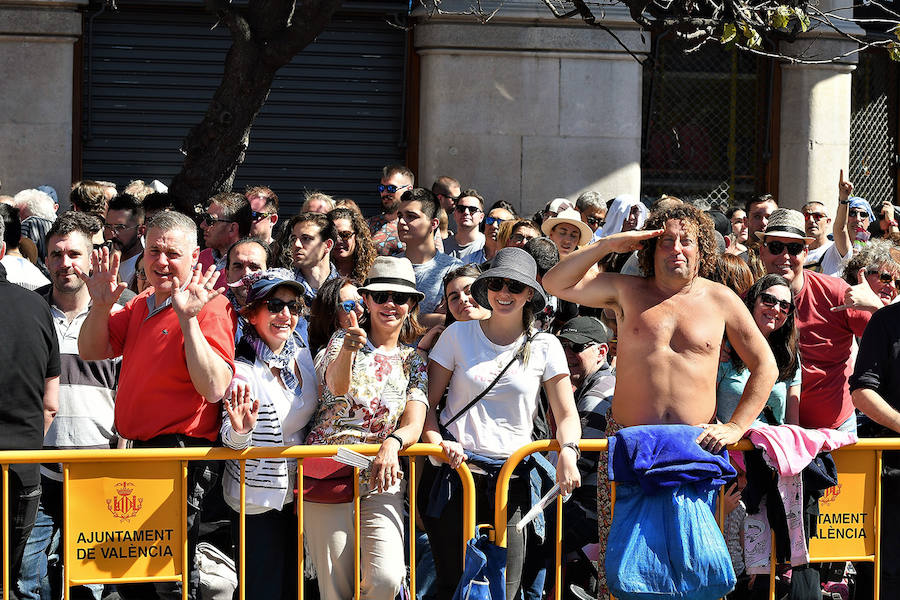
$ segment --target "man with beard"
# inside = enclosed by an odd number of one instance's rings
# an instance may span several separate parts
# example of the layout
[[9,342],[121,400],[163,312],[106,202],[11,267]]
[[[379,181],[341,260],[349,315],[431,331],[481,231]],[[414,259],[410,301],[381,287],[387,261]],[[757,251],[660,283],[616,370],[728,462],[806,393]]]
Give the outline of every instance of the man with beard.
[[124,283],[131,284],[135,271],[135,266],[139,256],[143,253],[142,237],[143,233],[144,212],[140,202],[133,196],[129,194],[120,194],[110,201],[105,220],[103,232],[105,241],[111,242],[113,250],[120,254],[120,262],[119,275]]
[[401,196],[414,185],[415,177],[411,170],[401,165],[387,165],[383,170],[381,179],[377,188],[382,204],[382,213],[369,219],[368,223],[378,254],[384,256],[390,256],[398,253],[403,247],[397,233],[398,219],[398,211]]
[[216,289],[226,286],[226,251],[234,243],[250,233],[252,222],[250,204],[242,194],[231,192],[216,194],[211,198],[200,226],[203,232],[206,247],[199,255],[199,264],[203,270],[214,264],[218,272],[218,278],[215,284]]

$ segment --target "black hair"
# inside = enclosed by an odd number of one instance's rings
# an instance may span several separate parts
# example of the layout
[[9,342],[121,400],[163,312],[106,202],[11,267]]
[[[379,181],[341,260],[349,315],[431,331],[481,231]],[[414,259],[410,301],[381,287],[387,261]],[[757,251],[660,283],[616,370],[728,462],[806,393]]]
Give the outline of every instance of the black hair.
[[0,204],[0,219],[2,219],[4,230],[2,237],[2,241],[6,243],[7,250],[12,250],[18,248],[21,235],[21,223],[17,209],[12,206],[5,204]]
[[[774,355],[779,372],[777,381],[791,381],[797,369],[798,345],[798,332],[795,320],[795,310],[788,315],[783,326],[769,334],[767,341]],[[767,274],[758,279],[749,289],[744,300],[745,304],[752,314],[758,297],[769,288],[780,285],[786,287],[790,290],[790,283],[780,275],[772,274]],[[738,372],[744,369],[745,365],[733,348],[729,351],[731,360]],[[793,290],[791,296],[793,303]]]
[[537,264],[537,274],[542,277],[554,266],[558,263],[560,259],[558,247],[549,237],[541,236],[528,241],[522,248],[530,254]]

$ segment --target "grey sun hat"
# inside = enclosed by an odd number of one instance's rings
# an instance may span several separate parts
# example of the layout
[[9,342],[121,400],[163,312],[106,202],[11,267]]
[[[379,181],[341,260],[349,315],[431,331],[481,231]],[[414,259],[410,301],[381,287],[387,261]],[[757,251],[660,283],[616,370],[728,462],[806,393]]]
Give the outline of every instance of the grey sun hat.
[[477,302],[482,306],[490,309],[487,291],[487,280],[493,278],[505,278],[522,283],[532,288],[535,292],[531,302],[535,312],[542,310],[546,304],[546,297],[543,289],[536,279],[537,266],[532,256],[520,248],[508,247],[499,250],[491,262],[491,267],[482,273],[471,285],[471,292]]
[[766,236],[770,236],[799,239],[811,242],[814,238],[806,235],[805,224],[805,218],[801,212],[791,209],[779,208],[772,213],[763,232],[755,232],[756,236],[762,241]]
[[419,302],[424,299],[425,294],[416,289],[415,274],[411,262],[406,257],[397,257],[379,256],[375,260],[370,269],[363,286],[357,289],[359,293],[367,292],[369,293],[385,291],[392,291],[408,293],[416,297]]

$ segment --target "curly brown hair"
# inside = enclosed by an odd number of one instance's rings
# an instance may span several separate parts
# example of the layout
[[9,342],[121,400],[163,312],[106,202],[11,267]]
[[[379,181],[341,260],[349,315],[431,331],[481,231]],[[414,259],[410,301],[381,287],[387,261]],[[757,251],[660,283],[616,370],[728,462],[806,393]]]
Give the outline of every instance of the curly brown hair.
[[356,237],[355,262],[354,268],[349,278],[359,286],[363,283],[377,255],[374,243],[368,226],[360,213],[349,208],[339,207],[328,212],[328,217],[332,223],[339,219],[345,219],[349,220]]
[[[714,271],[717,252],[717,246],[714,234],[714,225],[712,219],[697,208],[689,204],[681,204],[652,212],[645,223],[644,230],[651,230],[664,228],[667,221],[672,220],[685,221],[695,226],[698,231],[699,257],[699,263],[698,276],[707,277]],[[651,277],[655,275],[654,258],[658,237],[654,237],[644,242],[643,248],[638,251],[639,265],[644,276]]]

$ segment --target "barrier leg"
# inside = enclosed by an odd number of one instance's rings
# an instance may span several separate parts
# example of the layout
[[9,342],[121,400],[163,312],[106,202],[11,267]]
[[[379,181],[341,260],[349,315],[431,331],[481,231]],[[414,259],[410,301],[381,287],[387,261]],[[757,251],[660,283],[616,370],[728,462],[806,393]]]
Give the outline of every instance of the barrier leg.
[[[62,548],[64,562],[63,575],[63,580],[64,600],[70,600],[70,569],[68,566],[72,564],[71,548],[66,538],[60,540]],[[63,531],[68,533],[70,524],[69,517],[70,506],[69,489],[69,468],[68,464],[63,464]]]
[[240,460],[240,501],[239,524],[239,542],[238,555],[239,561],[238,578],[239,600],[245,600],[246,591],[245,586],[246,538],[246,495],[245,491],[246,481],[246,460]]
[[562,589],[563,584],[562,579],[562,564],[563,560],[562,551],[562,533],[563,529],[562,525],[563,517],[563,497],[561,494],[556,497],[556,510],[557,514],[556,518],[555,535],[555,565],[554,582],[555,596],[556,600],[562,600],[563,596]]
[[187,505],[188,483],[188,461],[182,461],[182,492],[181,505],[183,509],[182,548],[182,600],[188,600],[189,572],[188,558],[189,554],[187,530]]
[[8,600],[10,587],[9,568],[9,492],[8,487],[9,465],[4,463],[2,478],[2,493],[3,509],[2,513],[3,525],[2,545],[4,558],[2,567],[3,595],[3,600]]
[[359,469],[354,467],[354,600],[360,600],[360,558],[361,546],[360,542],[361,534],[361,516],[360,505],[359,482]]
[[305,582],[304,575],[305,568],[304,543],[304,525],[303,498],[303,460],[298,458],[297,465],[297,480],[298,484],[297,507],[298,535],[297,545],[298,555],[298,573],[297,577],[298,593],[298,599],[303,600],[304,596],[304,586]]
[[409,576],[410,598],[416,599],[416,501],[416,472],[415,457],[409,457],[409,468],[410,472],[407,480],[407,484],[409,504]]

